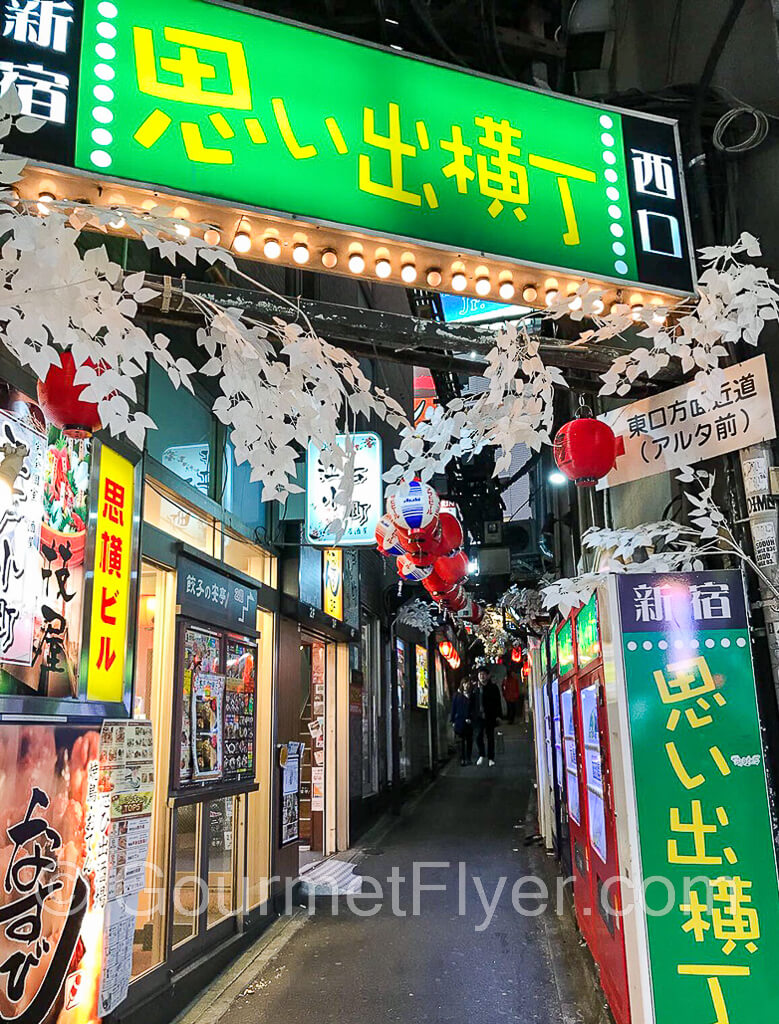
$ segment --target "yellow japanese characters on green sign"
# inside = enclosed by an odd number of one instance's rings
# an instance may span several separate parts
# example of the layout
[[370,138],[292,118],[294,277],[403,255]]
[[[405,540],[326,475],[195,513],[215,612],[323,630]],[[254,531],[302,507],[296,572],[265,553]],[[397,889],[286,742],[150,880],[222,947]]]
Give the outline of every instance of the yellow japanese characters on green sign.
[[[1,80],[19,82],[24,101],[49,122],[53,162],[73,161],[78,168],[339,225],[609,280],[683,292],[693,287],[675,124],[670,121],[617,111],[438,65],[204,0],[86,0],[61,37],[68,52],[49,54],[18,34],[6,33],[3,42],[11,58]],[[59,60],[56,82],[21,88]],[[44,102],[54,89],[58,102]]]

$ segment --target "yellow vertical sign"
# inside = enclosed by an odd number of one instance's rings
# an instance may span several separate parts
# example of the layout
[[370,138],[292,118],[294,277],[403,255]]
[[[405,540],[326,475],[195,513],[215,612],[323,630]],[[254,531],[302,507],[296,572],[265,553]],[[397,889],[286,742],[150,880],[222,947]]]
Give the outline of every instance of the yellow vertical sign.
[[328,615],[339,620],[343,620],[343,553],[341,549],[333,548],[324,550],[323,574],[324,588],[324,612]]
[[132,538],[134,495],[134,466],[126,459],[103,444],[101,450],[96,525],[93,590],[90,626],[87,695],[88,700],[107,702],[121,702],[124,694],[124,680],[127,655],[130,582],[133,565]]

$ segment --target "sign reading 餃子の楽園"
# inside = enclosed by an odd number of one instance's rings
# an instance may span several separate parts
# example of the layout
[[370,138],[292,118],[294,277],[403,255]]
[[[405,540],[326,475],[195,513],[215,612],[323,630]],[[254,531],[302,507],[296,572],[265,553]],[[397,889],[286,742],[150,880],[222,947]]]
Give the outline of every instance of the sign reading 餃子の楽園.
[[[311,545],[341,546],[375,545],[375,532],[383,508],[382,461],[382,446],[380,437],[372,432],[361,432],[348,435],[337,435],[337,445],[344,455],[353,458],[351,495],[347,509],[339,505],[339,493],[344,481],[344,470],[337,461],[331,463],[313,442],[308,445],[306,464],[306,539]],[[336,527],[339,522],[343,530],[340,535]]]
[[[677,135],[673,121],[610,109],[443,66],[204,0],[85,0],[78,4],[21,5],[4,0],[0,88],[16,83],[24,108],[49,122],[33,143],[35,156],[97,174],[129,179],[328,223],[507,260],[671,292],[691,292],[693,276]],[[28,136],[14,134],[11,150],[25,155]]]
[[737,569],[685,574],[625,574],[617,579],[642,878],[660,881],[646,886],[646,924],[655,1020],[719,1021],[740,1024],[768,1015],[776,1000],[776,964],[779,960],[779,891],[742,578]]

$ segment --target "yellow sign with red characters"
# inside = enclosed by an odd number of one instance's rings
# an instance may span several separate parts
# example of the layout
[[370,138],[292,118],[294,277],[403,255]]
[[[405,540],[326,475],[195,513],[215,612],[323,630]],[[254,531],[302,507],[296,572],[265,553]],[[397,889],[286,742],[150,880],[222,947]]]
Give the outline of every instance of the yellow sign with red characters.
[[324,612],[331,617],[339,620],[343,620],[343,553],[341,549],[334,548],[324,550],[324,571],[323,575],[324,591]]
[[118,703],[123,700],[125,669],[127,657],[129,600],[133,563],[132,540],[135,468],[130,461],[104,445],[101,449],[95,542],[94,575],[90,629],[87,695],[89,700]]

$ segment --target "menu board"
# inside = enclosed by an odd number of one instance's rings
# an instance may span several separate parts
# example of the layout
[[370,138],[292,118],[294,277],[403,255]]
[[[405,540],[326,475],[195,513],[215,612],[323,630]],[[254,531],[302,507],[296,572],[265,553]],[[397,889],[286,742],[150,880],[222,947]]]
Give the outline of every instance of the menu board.
[[193,780],[193,750],[192,685],[201,673],[219,673],[221,666],[220,638],[218,634],[188,626],[184,631],[184,643],[183,656],[184,660],[182,686],[183,694],[180,745],[179,781],[184,783]]
[[256,644],[228,637],[227,646],[224,704],[224,778],[229,779],[254,774],[254,738],[256,675]]
[[300,806],[300,768],[304,746],[303,742],[290,742],[279,749],[279,759],[281,770],[281,829],[280,842],[282,846],[299,840]]
[[102,725],[100,741],[98,800],[106,812],[102,817],[109,822],[106,833],[107,843],[99,843],[100,854],[96,872],[103,875],[104,883],[100,888],[106,900],[103,930],[103,965],[100,978],[99,1005],[101,1015],[107,1015],[126,998],[132,966],[132,951],[139,892],[145,887],[148,840],[150,835],[154,788],[153,736],[151,722],[144,720],[106,720]]
[[584,731],[584,760],[587,797],[589,839],[592,847],[604,863],[607,861],[607,844],[602,765],[598,719],[597,684],[581,689],[581,702]]
[[198,781],[220,779],[223,773],[223,705],[225,689],[225,676],[213,673],[200,672],[192,681],[191,690],[192,753],[192,768],[193,778]]
[[578,825],[581,819],[579,777],[574,726],[573,692],[570,688],[560,693],[564,752],[567,788],[568,808],[571,817]]

